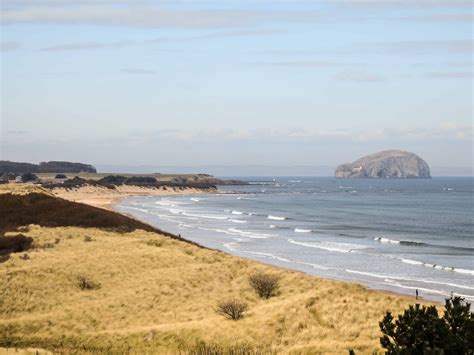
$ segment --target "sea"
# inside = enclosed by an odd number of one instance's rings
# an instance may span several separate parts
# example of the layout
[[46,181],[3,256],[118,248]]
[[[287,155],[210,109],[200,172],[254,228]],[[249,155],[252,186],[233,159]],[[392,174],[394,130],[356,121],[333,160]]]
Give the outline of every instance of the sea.
[[115,208],[159,228],[174,233],[207,247],[221,250],[231,254],[327,278],[358,283],[377,289],[412,295],[418,290],[420,297],[441,302],[452,295],[462,296],[469,301],[474,301],[474,218],[473,209],[474,177],[438,177],[430,179],[370,179],[348,180],[325,177],[238,177],[250,184],[242,186],[219,186],[220,193],[196,195],[129,197],[122,200]]

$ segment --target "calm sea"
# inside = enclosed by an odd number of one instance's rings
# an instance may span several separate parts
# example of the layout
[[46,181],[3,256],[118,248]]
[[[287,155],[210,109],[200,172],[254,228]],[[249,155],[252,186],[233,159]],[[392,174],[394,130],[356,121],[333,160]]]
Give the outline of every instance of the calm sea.
[[169,197],[132,197],[124,199],[116,208],[151,224],[208,247],[220,249],[229,253],[324,277],[364,284],[370,287],[414,295],[416,289],[427,299],[441,300],[453,293],[474,302],[474,221],[473,206],[474,178],[436,178],[425,180],[338,180],[331,178],[290,177],[286,178],[240,178],[250,182],[249,186],[221,187],[222,191],[235,193]]

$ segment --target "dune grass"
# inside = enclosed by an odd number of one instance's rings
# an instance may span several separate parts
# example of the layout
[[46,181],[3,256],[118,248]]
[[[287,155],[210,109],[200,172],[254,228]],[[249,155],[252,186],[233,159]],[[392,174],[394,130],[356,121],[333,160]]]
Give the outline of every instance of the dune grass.
[[[22,229],[22,233],[34,239],[34,248],[27,252],[11,254],[11,258],[0,265],[0,348],[35,348],[68,353],[134,353],[138,354],[197,353],[298,353],[347,353],[349,348],[359,353],[380,352],[378,323],[388,309],[396,314],[414,302],[411,298],[372,291],[360,285],[327,280],[246,260],[170,238],[151,231],[138,230],[121,233],[110,230],[74,226],[48,227],[32,225]],[[249,283],[249,276],[259,272],[276,275],[280,286],[276,295],[268,299],[261,299]],[[227,319],[215,311],[219,302],[234,298],[249,305],[243,318],[236,321]]]

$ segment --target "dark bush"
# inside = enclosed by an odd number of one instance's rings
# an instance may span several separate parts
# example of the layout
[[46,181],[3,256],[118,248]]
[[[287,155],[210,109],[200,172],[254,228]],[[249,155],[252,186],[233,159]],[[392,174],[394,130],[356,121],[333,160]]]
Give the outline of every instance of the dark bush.
[[0,236],[0,254],[6,254],[18,252],[23,252],[31,248],[33,242],[33,238],[20,234],[13,236]]
[[35,181],[39,181],[39,179],[35,174],[31,173],[24,173],[26,174],[22,174],[22,181],[24,182]]
[[55,177],[55,179],[66,179],[67,177],[66,175],[62,174],[56,174]]
[[267,299],[276,294],[276,293],[279,288],[279,282],[280,278],[276,275],[268,274],[261,272],[257,272],[249,276],[249,283],[260,297]]
[[445,312],[443,318],[447,325],[449,330],[448,333],[448,338],[446,350],[446,353],[459,354],[474,354],[474,314],[470,310],[470,303],[465,302],[463,298],[459,297],[453,297],[455,298],[446,299],[445,304]]
[[97,181],[99,184],[110,185],[122,185],[127,179],[126,177],[122,176],[115,176],[111,175],[102,178]]
[[395,319],[389,311],[379,324],[383,335],[380,339],[382,347],[386,349],[388,354],[474,354],[474,320],[473,315],[470,311],[470,304],[465,302],[463,298],[456,297],[446,300],[445,314],[441,319],[435,306],[422,306],[418,304],[411,306]]
[[234,320],[238,320],[242,318],[244,313],[248,308],[247,304],[236,299],[231,300],[223,301],[219,303],[216,309],[217,313],[229,319]]
[[156,184],[157,181],[156,178],[152,177],[144,176],[135,176],[126,179],[125,184],[130,185],[152,185]]
[[82,290],[91,290],[98,289],[100,288],[100,284],[93,281],[87,277],[83,276],[79,276],[78,279],[78,287]]

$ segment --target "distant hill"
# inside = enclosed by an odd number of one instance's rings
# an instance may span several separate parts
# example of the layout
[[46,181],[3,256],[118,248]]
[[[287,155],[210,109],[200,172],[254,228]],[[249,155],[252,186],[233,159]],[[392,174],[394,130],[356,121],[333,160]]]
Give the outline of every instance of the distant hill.
[[399,150],[387,150],[359,158],[354,163],[343,164],[337,167],[335,173],[335,178],[396,178],[400,179],[409,178],[430,178],[430,170],[428,164],[416,154]]
[[71,162],[59,161],[42,162],[38,165],[29,163],[20,162],[4,161],[0,161],[0,174],[9,173],[21,174],[30,173],[97,173],[96,169],[91,165]]

